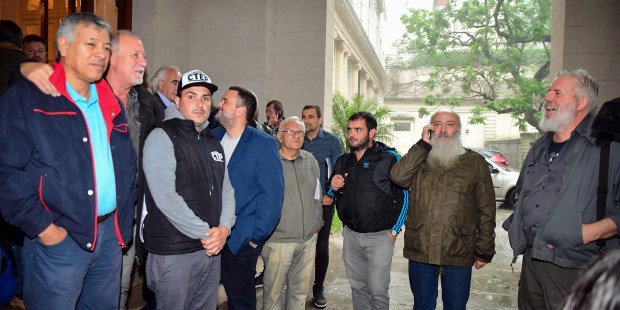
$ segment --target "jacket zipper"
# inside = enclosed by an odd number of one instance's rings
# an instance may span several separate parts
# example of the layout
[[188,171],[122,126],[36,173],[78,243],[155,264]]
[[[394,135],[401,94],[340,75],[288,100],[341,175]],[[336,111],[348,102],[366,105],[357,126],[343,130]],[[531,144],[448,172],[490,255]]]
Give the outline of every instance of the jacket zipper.
[[[203,144],[204,144],[204,148],[206,152],[205,156],[206,160],[205,164],[206,168],[207,175],[209,182],[210,187],[209,190],[209,195],[212,196],[212,193],[214,188],[213,186],[212,173],[208,160],[209,153],[207,145],[207,144],[206,140]],[[199,140],[199,144],[201,139],[200,137],[201,133],[198,133],[197,138]]]
[[290,162],[292,163],[295,174],[296,184],[300,200],[301,206],[301,212],[302,233],[301,239],[305,241],[305,223],[304,218],[305,220],[304,211],[304,206],[303,199],[300,187],[299,186],[299,181],[297,172],[296,167],[296,161],[298,160],[294,160]]

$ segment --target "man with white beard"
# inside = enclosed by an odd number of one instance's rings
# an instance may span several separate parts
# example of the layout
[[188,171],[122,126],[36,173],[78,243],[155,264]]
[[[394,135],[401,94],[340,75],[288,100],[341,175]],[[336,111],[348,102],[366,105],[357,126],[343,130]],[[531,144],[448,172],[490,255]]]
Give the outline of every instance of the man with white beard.
[[524,162],[516,189],[519,194],[514,214],[503,226],[509,228],[509,240],[514,253],[513,264],[519,255],[523,254],[523,265],[521,273],[518,297],[518,309],[552,309],[561,303],[589,261],[601,255],[602,249],[597,248],[595,240],[606,239],[606,248],[617,248],[620,244],[617,232],[617,224],[620,219],[620,144],[611,142],[610,151],[608,187],[609,193],[606,198],[606,213],[602,219],[597,220],[597,193],[600,149],[591,135],[591,126],[594,119],[590,114],[596,105],[599,84],[584,70],[580,69],[573,71],[560,71],[549,87],[545,97],[544,116],[539,126],[547,132],[533,144]]
[[459,115],[449,110],[440,110],[432,116],[431,123],[423,128],[422,137],[390,171],[391,180],[396,184],[410,189],[409,211],[406,218],[403,254],[409,261],[409,280],[414,299],[414,310],[427,309],[435,309],[438,292],[438,278],[441,277],[443,305],[445,309],[465,309],[469,297],[472,268],[480,269],[492,260],[495,253],[495,199],[493,185],[488,166],[484,158],[475,152],[463,148],[460,139],[461,124]]

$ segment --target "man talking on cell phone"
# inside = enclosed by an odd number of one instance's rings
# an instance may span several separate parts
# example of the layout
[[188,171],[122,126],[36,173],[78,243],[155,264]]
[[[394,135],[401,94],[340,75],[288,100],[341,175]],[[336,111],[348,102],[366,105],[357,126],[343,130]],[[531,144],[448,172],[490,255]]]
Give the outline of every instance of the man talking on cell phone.
[[410,190],[409,210],[405,224],[404,255],[409,261],[409,276],[411,289],[414,296],[414,309],[435,309],[438,292],[438,278],[441,277],[443,304],[446,309],[465,309],[469,296],[472,266],[479,269],[491,261],[495,252],[494,240],[495,216],[495,199],[493,185],[487,164],[483,157],[472,151],[463,148],[460,140],[461,124],[459,115],[449,110],[441,110],[432,115],[431,124],[424,127],[422,137],[392,169],[390,175],[393,182]]

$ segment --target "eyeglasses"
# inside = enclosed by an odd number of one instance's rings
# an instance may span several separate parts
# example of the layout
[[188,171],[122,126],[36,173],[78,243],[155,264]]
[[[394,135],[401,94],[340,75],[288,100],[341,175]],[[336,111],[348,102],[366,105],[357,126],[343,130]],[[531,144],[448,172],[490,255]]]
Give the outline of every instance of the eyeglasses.
[[304,136],[305,134],[305,132],[303,131],[295,131],[291,129],[287,130],[284,130],[281,132],[285,133],[290,136],[296,136],[294,135],[300,136]]

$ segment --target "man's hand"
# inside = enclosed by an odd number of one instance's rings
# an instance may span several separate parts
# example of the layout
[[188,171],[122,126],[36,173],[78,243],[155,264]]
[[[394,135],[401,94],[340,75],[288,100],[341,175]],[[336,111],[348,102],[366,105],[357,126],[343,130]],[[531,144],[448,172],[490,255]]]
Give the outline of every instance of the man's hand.
[[582,235],[583,243],[586,244],[598,240],[611,238],[617,234],[617,227],[614,221],[609,218],[604,218],[599,221],[587,224],[582,224]]
[[390,238],[393,241],[391,242],[395,242],[397,237],[397,236],[392,234],[390,229],[389,231],[388,229],[387,233]]
[[344,187],[345,183],[345,177],[349,174],[347,173],[346,172],[344,178],[342,175],[338,174],[334,175],[331,182],[332,189],[335,191],[337,191]]
[[322,205],[324,206],[328,206],[332,204],[333,202],[333,198],[332,198],[328,195],[323,195],[322,200]]
[[423,127],[422,137],[423,138],[421,139],[430,144],[432,144],[432,140],[430,136],[429,138],[429,133],[433,133],[434,131],[433,125],[431,124],[430,124]]
[[213,256],[219,254],[223,248],[226,242],[229,232],[228,228],[224,226],[215,227],[208,230],[205,235],[211,238],[201,241],[203,246],[205,249],[208,256]]
[[479,260],[475,260],[475,265],[474,265],[476,269],[480,269],[486,265],[488,263]]
[[49,78],[53,72],[53,70],[51,66],[47,64],[35,62],[25,62],[20,67],[20,71],[23,76],[27,79],[35,84],[43,93],[56,97],[60,96],[60,94],[53,84],[49,80]]
[[63,241],[67,236],[67,232],[65,228],[56,225],[52,223],[43,231],[38,235],[41,243],[45,246],[52,246],[57,244]]

